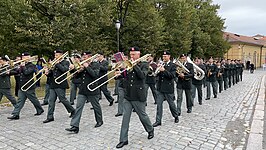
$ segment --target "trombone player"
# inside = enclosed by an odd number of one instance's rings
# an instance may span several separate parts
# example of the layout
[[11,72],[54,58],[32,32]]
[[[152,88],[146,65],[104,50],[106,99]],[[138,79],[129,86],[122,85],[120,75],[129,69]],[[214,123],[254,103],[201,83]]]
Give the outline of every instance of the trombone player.
[[[108,70],[108,62],[104,57],[103,53],[102,52],[98,52],[99,56],[98,59],[99,65],[100,63],[99,77],[103,76],[103,75],[107,74]],[[111,95],[111,93],[108,89],[107,87],[108,81],[105,85],[104,83],[100,88],[100,95],[99,99],[102,99],[101,92],[103,92],[104,96],[105,96],[109,103],[109,106],[112,106],[114,101],[114,99]],[[103,77],[105,78],[100,79],[98,83],[99,85],[107,81],[108,80],[108,76]]]
[[[55,102],[58,96],[59,99],[63,104],[69,113],[71,113],[70,117],[74,116],[75,110],[71,105],[69,101],[67,100],[66,95],[66,89],[69,88],[67,80],[59,84],[55,83],[55,79],[64,73],[69,70],[69,62],[64,59],[62,50],[56,50],[54,53],[55,60],[53,62],[53,66],[52,66],[49,71],[47,67],[44,73],[48,75],[47,76],[51,77],[50,92],[49,91],[50,95],[49,97],[48,108],[47,119],[43,121],[43,123],[47,123],[53,121],[54,121],[54,114],[55,106]],[[66,75],[59,79],[62,80],[68,75]]]
[[[78,97],[77,98],[76,111],[73,117],[72,117],[70,125],[71,125],[71,128],[67,128],[64,130],[71,132],[78,133],[79,131],[79,126],[82,113],[85,104],[88,99],[91,103],[94,109],[95,118],[97,123],[94,128],[100,127],[103,123],[101,106],[99,102],[99,98],[100,90],[99,88],[93,91],[88,90],[87,85],[93,81],[98,78],[99,72],[99,67],[100,67],[99,63],[94,61],[95,60],[91,60],[91,53],[89,52],[84,52],[82,56],[83,61],[84,63],[80,66],[79,70],[77,74],[78,77],[81,77],[81,83],[79,87]],[[98,86],[97,82],[92,86]],[[86,59],[88,61],[84,62]]]
[[3,96],[7,96],[5,97],[10,101],[14,108],[17,107],[17,102],[15,97],[11,94],[11,90],[10,75],[11,75],[10,72],[4,72],[9,69],[7,68],[3,70],[1,69],[7,66],[7,61],[9,60],[5,57],[0,57],[0,64],[1,68],[0,75],[1,73],[0,78],[0,103],[1,101]]
[[[148,72],[148,63],[146,62],[141,61],[142,57],[140,59],[140,49],[137,47],[133,47],[131,48],[130,49],[131,66],[130,68],[125,70],[126,72],[127,70],[127,77],[125,83],[125,98],[123,104],[124,109],[122,123],[120,133],[120,138],[119,142],[116,146],[116,148],[121,148],[126,145],[128,144],[128,133],[131,114],[134,108],[136,112],[139,117],[140,120],[145,129],[148,134],[148,139],[152,139],[154,136],[154,129],[148,116],[145,110],[146,100],[147,102],[145,91],[145,82],[146,76]],[[122,72],[120,71],[116,71],[115,74],[116,76],[120,76]],[[128,65],[127,69],[130,66]]]
[[[35,91],[35,85],[32,86],[28,89],[29,86],[35,81],[32,80],[35,70],[35,65],[30,61],[31,59],[31,57],[29,53],[27,52],[23,53],[22,54],[22,60],[26,60],[24,61],[22,61],[20,65],[20,68],[16,70],[14,70],[14,74],[19,74],[20,79],[19,82],[19,86],[18,97],[17,106],[14,110],[11,117],[8,117],[8,119],[14,120],[18,120],[19,118],[20,112],[24,105],[27,98],[31,101],[35,108],[37,112],[35,115],[36,116],[41,115],[44,111],[39,101],[36,96]],[[21,88],[23,87],[27,88],[28,90],[26,91]],[[31,79],[32,81],[27,84]]]
[[[71,80],[70,87],[71,85],[70,90],[70,101],[71,105],[74,105],[74,101],[76,98],[77,91],[79,86],[81,82],[81,79],[79,78],[75,75],[74,75]],[[76,54],[72,57],[74,57],[74,61],[73,64],[70,64],[70,67],[69,67],[71,71],[69,72],[72,73],[75,71],[73,69],[75,68],[75,64],[80,63],[81,59],[81,55],[77,54]]]

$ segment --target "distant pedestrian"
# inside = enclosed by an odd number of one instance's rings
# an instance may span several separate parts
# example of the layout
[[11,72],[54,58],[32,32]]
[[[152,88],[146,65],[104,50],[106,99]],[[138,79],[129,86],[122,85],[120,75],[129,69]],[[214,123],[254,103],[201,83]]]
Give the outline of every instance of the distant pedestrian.
[[255,68],[253,63],[251,63],[250,66],[250,73],[254,73],[254,70]]

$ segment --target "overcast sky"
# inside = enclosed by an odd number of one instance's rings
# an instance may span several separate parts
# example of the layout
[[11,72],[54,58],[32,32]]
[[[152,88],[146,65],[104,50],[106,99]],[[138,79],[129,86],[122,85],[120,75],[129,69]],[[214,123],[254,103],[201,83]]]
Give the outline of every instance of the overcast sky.
[[226,19],[225,22],[226,30],[224,31],[235,33],[242,35],[252,36],[258,34],[260,34],[266,36],[266,0],[213,0],[214,5],[215,4],[219,4],[220,5],[220,9],[218,13],[221,17]]

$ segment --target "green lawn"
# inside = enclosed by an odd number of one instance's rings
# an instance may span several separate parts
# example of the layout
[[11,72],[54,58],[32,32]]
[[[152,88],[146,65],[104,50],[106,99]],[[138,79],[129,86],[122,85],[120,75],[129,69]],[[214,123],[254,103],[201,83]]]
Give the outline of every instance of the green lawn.
[[[40,101],[41,100],[42,100],[45,94],[45,87],[46,81],[46,77],[43,77],[41,80],[41,87],[36,88],[36,94]],[[14,93],[15,87],[15,80],[13,75],[11,78],[11,86],[12,86],[11,90],[13,95],[15,96],[15,91]],[[108,85],[108,87],[114,87],[114,82],[116,81],[112,80],[111,80]],[[3,97],[1,103],[0,101],[0,105],[2,103],[10,102],[5,98],[7,97]],[[67,89],[67,96],[69,93],[70,89],[71,88]]]

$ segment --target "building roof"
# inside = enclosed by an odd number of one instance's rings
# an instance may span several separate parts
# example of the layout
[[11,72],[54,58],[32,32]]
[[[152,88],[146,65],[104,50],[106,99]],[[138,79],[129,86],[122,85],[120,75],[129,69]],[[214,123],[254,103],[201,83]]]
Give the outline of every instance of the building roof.
[[224,32],[224,36],[223,34],[225,40],[226,40],[230,43],[238,43],[247,44],[251,45],[262,46],[266,47],[266,38],[264,37],[265,38],[254,37],[241,35],[227,32]]
[[257,37],[262,38],[265,36],[258,34],[252,37]]

